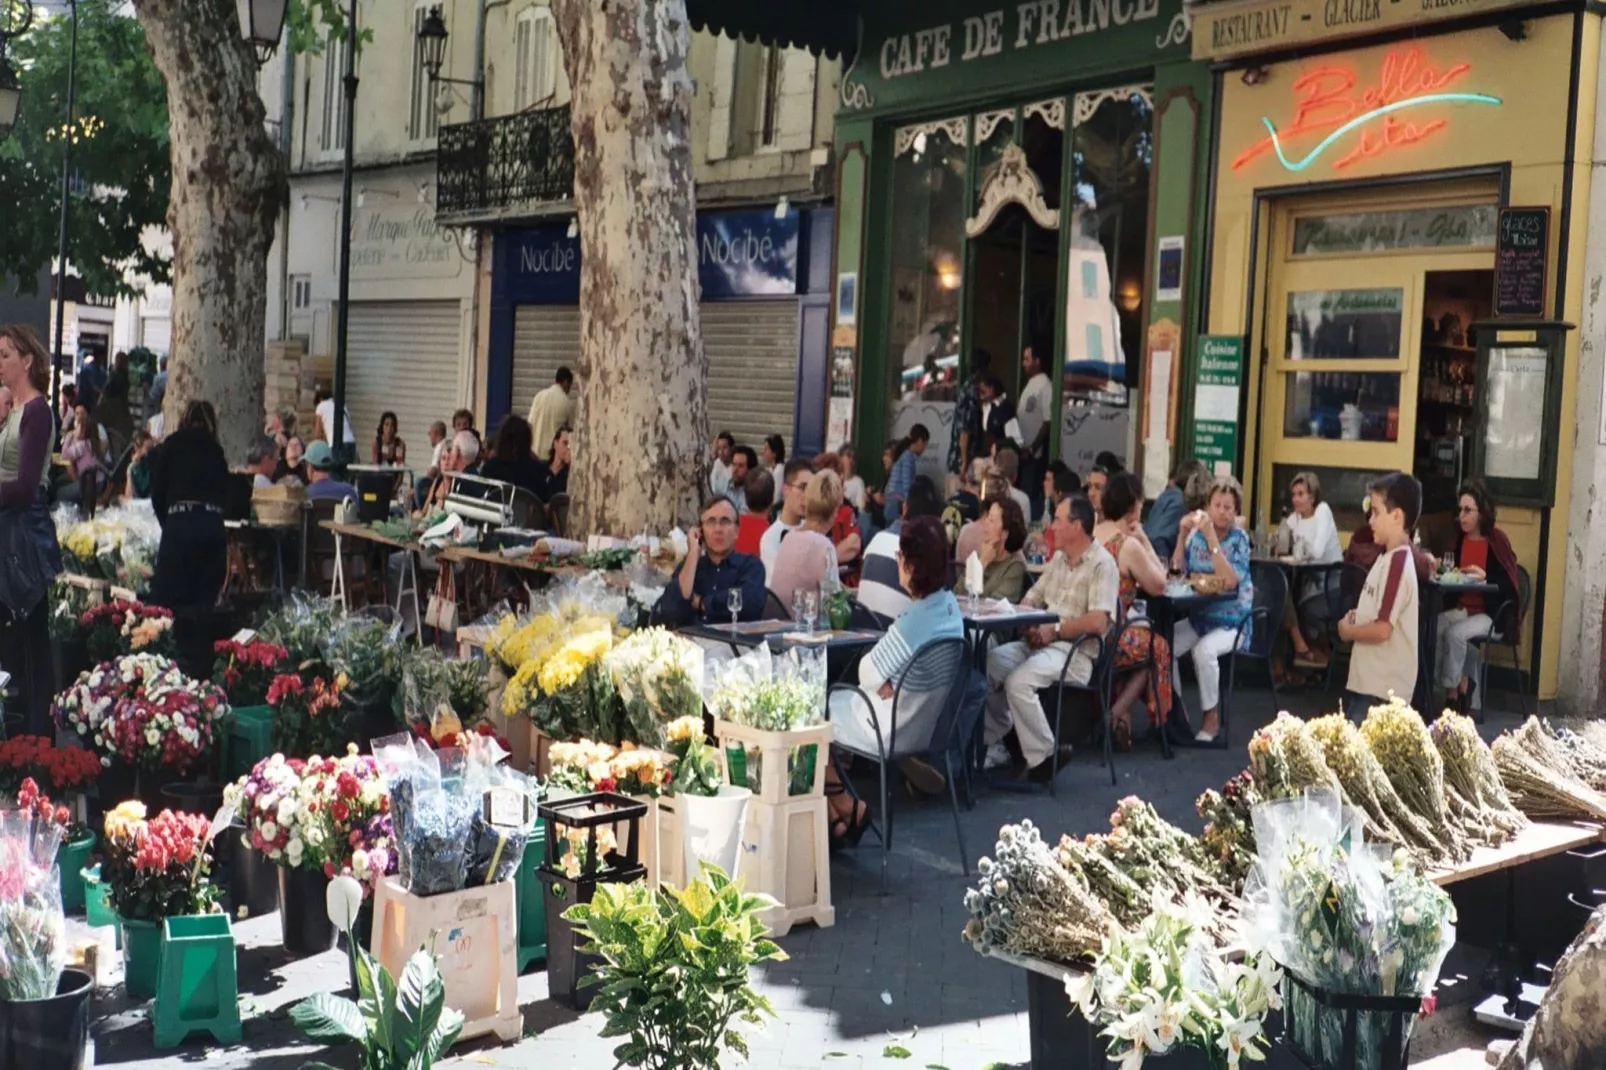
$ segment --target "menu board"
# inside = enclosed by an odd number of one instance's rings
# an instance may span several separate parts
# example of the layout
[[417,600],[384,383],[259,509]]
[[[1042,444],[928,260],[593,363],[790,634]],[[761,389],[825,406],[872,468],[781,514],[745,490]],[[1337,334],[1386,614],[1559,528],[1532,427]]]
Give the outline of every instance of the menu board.
[[1508,207],[1500,209],[1497,227],[1495,301],[1495,317],[1543,317],[1546,313],[1548,247],[1550,207]]

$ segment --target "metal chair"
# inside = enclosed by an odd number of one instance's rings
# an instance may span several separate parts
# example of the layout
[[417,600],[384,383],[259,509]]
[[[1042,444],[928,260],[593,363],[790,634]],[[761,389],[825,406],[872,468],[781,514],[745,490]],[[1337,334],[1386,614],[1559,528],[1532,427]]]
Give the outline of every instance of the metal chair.
[[761,620],[790,621],[792,617],[790,610],[775,592],[766,588],[766,601]]
[[[1123,618],[1112,642],[1110,691],[1113,697],[1116,687],[1116,678],[1143,672],[1147,682],[1145,700],[1157,700],[1157,677],[1158,667],[1153,655],[1154,637],[1158,634],[1152,621],[1145,615],[1128,616],[1123,613]],[[1150,637],[1148,647],[1149,653],[1134,663],[1117,667],[1115,661],[1121,648],[1122,640],[1129,633],[1146,632]],[[1163,725],[1153,724],[1160,739],[1163,757],[1168,760],[1173,758],[1168,734]],[[1111,763],[1112,781],[1114,776],[1113,763],[1113,744],[1106,733],[1106,759]],[[1111,715],[1113,725],[1113,709]]]
[[[849,696],[850,708],[863,704],[878,745],[874,752],[837,740],[832,743],[832,757],[838,776],[856,807],[859,797],[840,762],[843,751],[874,763],[878,766],[881,824],[878,828],[873,816],[870,826],[881,841],[881,881],[884,894],[893,822],[887,774],[888,765],[909,758],[922,758],[944,769],[958,842],[962,870],[968,877],[968,859],[960,817],[956,777],[964,763],[959,714],[965,692],[964,675],[968,669],[966,642],[960,638],[932,640],[921,646],[894,682],[889,724],[883,727],[874,700],[855,684],[838,684],[831,687],[828,699],[838,693]],[[929,738],[912,743],[898,740],[898,710],[930,696],[943,702]]]
[[521,487],[514,487],[511,500],[512,514],[512,527],[528,528],[531,522],[543,523],[547,515],[547,508],[535,494]]
[[[1233,650],[1228,656],[1225,684],[1221,692],[1220,723],[1217,744],[1224,749],[1229,746],[1229,712],[1235,689],[1236,667],[1241,657],[1264,663],[1270,682],[1274,703],[1279,701],[1273,666],[1276,638],[1282,627],[1288,594],[1287,576],[1278,565],[1265,562],[1251,562],[1251,580],[1254,589],[1251,613],[1239,625]],[[1248,643],[1244,642],[1247,633]]]
[[885,632],[891,625],[892,619],[884,616],[854,601],[851,607],[851,613],[849,621],[849,629]]
[[1525,567],[1519,565],[1517,572],[1517,597],[1515,605],[1509,599],[1497,608],[1491,616],[1493,627],[1488,635],[1468,640],[1479,651],[1477,688],[1480,704],[1475,713],[1476,723],[1482,723],[1484,719],[1482,703],[1487,703],[1486,679],[1489,647],[1496,646],[1508,649],[1512,656],[1512,667],[1518,676],[1518,695],[1525,717],[1529,710],[1529,698],[1525,681],[1526,674],[1521,657],[1521,621],[1526,617],[1530,607],[1531,591],[1531,579]]
[[552,529],[552,533],[560,537],[567,537],[567,520],[570,504],[570,499],[568,493],[560,493],[553,496],[547,504],[547,511]]
[[[1049,795],[1055,797],[1062,733],[1064,696],[1067,692],[1090,695],[1099,703],[1105,764],[1109,766],[1112,786],[1116,783],[1111,736],[1111,667],[1116,647],[1114,627],[1103,635],[1084,636],[1071,642],[1057,682],[1048,689],[1057,692],[1054,707],[1054,743],[1050,758]],[[1091,643],[1093,667],[1086,682],[1079,684],[1066,679],[1077,652],[1085,652]]]

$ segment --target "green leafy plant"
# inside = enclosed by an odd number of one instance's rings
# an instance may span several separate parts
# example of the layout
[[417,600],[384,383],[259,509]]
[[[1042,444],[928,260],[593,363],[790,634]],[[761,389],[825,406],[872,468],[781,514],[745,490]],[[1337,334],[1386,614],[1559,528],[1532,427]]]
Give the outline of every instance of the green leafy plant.
[[[309,1039],[326,1044],[357,1043],[361,1048],[360,1070],[429,1070],[450,1048],[463,1028],[463,1014],[445,1005],[445,989],[435,956],[424,946],[412,955],[397,981],[352,936],[351,927],[362,900],[362,887],[354,878],[344,876],[333,879],[326,897],[330,918],[345,934],[359,995],[357,1002],[325,992],[316,993],[291,1008],[291,1018]],[[318,1062],[306,1064],[314,1070],[337,1070],[328,1064]]]
[[716,867],[704,864],[698,877],[680,891],[668,887],[656,892],[641,885],[599,884],[592,903],[573,906],[564,915],[588,943],[579,949],[604,960],[581,984],[601,986],[591,1005],[606,1016],[603,1037],[628,1037],[613,1051],[619,1066],[661,1070],[716,1070],[722,1047],[747,1056],[747,1044],[732,1022],[758,1023],[763,1015],[775,1016],[769,1001],[751,988],[748,977],[753,963],[787,959],[756,915],[776,903],[767,896],[744,894],[743,887]]

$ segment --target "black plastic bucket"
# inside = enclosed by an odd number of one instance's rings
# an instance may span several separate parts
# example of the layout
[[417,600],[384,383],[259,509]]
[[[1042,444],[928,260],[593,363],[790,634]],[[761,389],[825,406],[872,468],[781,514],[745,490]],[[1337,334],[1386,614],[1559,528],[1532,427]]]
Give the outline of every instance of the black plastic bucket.
[[38,1000],[0,1001],[0,1070],[84,1070],[88,1066],[87,1051],[94,980],[88,973],[70,968],[63,971],[55,996]]
[[278,874],[278,895],[283,949],[289,954],[305,957],[329,951],[335,947],[338,933],[328,917],[326,898],[329,881],[320,870],[280,868]]

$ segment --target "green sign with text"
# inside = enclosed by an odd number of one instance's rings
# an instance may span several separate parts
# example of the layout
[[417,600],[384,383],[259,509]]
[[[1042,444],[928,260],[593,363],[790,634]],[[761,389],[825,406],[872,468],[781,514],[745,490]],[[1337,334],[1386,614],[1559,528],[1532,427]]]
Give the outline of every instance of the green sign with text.
[[1243,370],[1244,339],[1239,336],[1207,336],[1199,338],[1194,405],[1193,455],[1217,474],[1231,474],[1237,462],[1240,401]]

